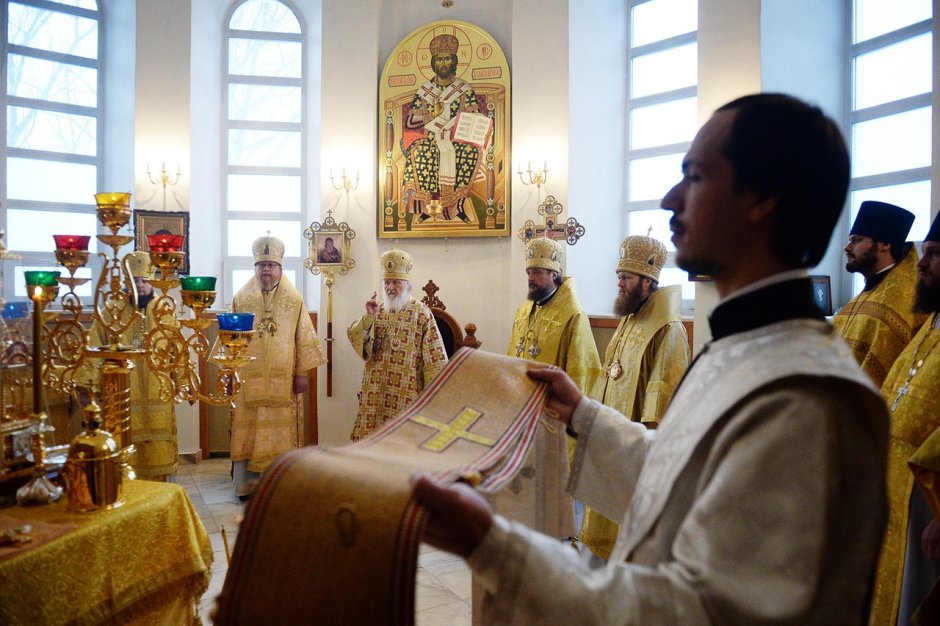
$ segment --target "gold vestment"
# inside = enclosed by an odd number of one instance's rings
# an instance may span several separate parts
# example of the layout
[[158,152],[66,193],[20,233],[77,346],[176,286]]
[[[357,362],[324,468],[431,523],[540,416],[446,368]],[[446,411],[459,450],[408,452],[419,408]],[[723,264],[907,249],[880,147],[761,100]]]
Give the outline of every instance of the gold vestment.
[[[558,288],[552,298],[542,306],[528,300],[519,307],[514,320],[512,336],[506,354],[564,369],[583,392],[588,393],[601,372],[601,365],[587,315],[582,309],[574,291],[573,280],[569,276]],[[551,536],[561,538],[575,534],[573,499],[563,491],[568,479],[569,440],[561,423],[543,420],[524,468],[511,486],[492,498],[496,510]],[[523,350],[517,351],[521,341]]]
[[856,359],[878,386],[883,385],[887,374],[895,360],[924,322],[925,315],[911,312],[917,275],[916,265],[918,260],[917,250],[913,247],[874,289],[862,292],[837,312],[832,322],[852,350]]
[[[293,392],[293,379],[324,363],[326,359],[302,298],[298,291],[283,276],[278,287],[271,292],[263,292],[257,278],[253,278],[235,295],[231,311],[253,313],[256,334],[243,353],[256,359],[241,370],[242,388],[235,402],[231,428],[231,457],[233,461],[248,460],[247,470],[262,473],[279,454],[303,444],[303,420],[298,416],[296,396]],[[266,320],[274,320],[273,332]]]
[[[130,373],[131,435],[135,450],[129,461],[139,479],[165,480],[166,476],[176,474],[178,466],[178,447],[174,400],[160,400],[160,385],[157,376],[153,374],[143,359],[136,359]],[[135,321],[120,337],[120,345],[142,347],[146,336],[156,325],[154,309],[159,296],[155,296],[146,306],[144,320]],[[100,359],[87,360],[76,376],[77,382],[87,386],[97,381]],[[109,345],[110,339],[105,328],[95,321],[89,334],[89,346]],[[165,315],[163,322],[178,327],[178,323],[171,315]]]
[[[613,408],[637,422],[658,424],[689,364],[690,354],[687,334],[681,322],[681,288],[677,285],[656,290],[637,313],[623,317],[607,348],[605,358],[605,370],[597,380],[589,397]],[[595,553],[605,559],[609,558],[619,531],[619,526],[594,510],[586,508],[579,539]]]
[[[512,335],[507,351],[508,355],[556,366],[566,371],[583,393],[589,393],[601,372],[601,365],[587,315],[582,309],[573,288],[573,278],[567,277],[551,299],[543,307],[529,300],[518,308],[514,319]],[[516,350],[521,342],[524,346],[521,351]]]
[[358,355],[365,360],[359,406],[351,438],[357,441],[367,436],[404,410],[441,371],[448,361],[441,337],[432,313],[428,307],[410,296],[408,301],[400,311],[388,312],[382,305],[376,316],[365,315],[347,328],[348,338]]
[[[938,314],[934,313],[896,360],[882,388],[882,393],[890,408],[898,398],[900,389],[905,389],[891,415],[887,479],[889,515],[877,571],[869,624],[894,624],[898,614],[907,540],[909,503],[914,483],[914,476],[908,467],[908,460],[940,426],[940,397],[937,386],[940,379],[940,331],[933,326]],[[936,499],[927,494],[928,503],[936,505]],[[910,370],[916,367],[916,372],[911,376]],[[924,364],[916,366],[921,359]]]

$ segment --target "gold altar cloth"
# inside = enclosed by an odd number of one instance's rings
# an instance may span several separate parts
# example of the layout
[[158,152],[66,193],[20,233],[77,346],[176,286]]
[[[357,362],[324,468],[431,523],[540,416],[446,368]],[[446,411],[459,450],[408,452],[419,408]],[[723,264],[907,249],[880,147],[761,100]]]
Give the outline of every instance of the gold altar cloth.
[[50,523],[74,524],[77,528],[54,540],[0,562],[0,624],[13,625],[96,624],[100,623],[181,624],[199,623],[195,608],[209,581],[212,551],[207,534],[187,495],[179,485],[126,480],[123,488],[127,503],[116,509],[83,514],[67,512],[65,496],[56,504],[2,509],[2,515],[29,523],[34,520]]
[[442,372],[403,413],[364,440],[342,448],[306,448],[288,452],[272,464],[251,498],[220,599],[216,624],[413,624],[417,553],[427,514],[412,502],[409,478],[414,469],[426,470],[445,482],[467,477],[485,491],[494,491],[511,479],[520,468],[539,424],[545,388],[525,375],[526,370],[545,366],[524,360],[462,348]]

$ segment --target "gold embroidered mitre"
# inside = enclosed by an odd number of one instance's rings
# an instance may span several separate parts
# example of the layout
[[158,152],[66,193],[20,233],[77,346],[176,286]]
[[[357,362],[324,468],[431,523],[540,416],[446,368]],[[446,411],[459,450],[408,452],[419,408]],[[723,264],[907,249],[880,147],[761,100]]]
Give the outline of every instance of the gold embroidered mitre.
[[136,251],[127,256],[127,260],[131,275],[135,278],[141,277],[149,280],[154,278],[154,269],[148,252],[142,251]]
[[410,272],[413,267],[413,259],[410,254],[402,250],[395,249],[383,253],[380,258],[383,269],[383,278],[387,280],[410,280]]
[[448,34],[442,34],[433,38],[429,45],[429,50],[433,56],[457,54],[459,46],[458,40],[454,35]]
[[665,245],[658,240],[645,236],[630,236],[623,241],[620,247],[620,258],[617,268],[617,272],[628,272],[659,281],[660,272],[666,260],[667,253]]
[[562,271],[561,259],[562,253],[561,246],[555,241],[551,239],[542,237],[531,240],[526,247],[526,269],[540,268],[557,272],[561,275]]
[[266,235],[255,240],[252,245],[252,250],[255,265],[262,262],[273,262],[282,265],[282,260],[284,255],[285,247],[283,242],[277,238],[270,235]]

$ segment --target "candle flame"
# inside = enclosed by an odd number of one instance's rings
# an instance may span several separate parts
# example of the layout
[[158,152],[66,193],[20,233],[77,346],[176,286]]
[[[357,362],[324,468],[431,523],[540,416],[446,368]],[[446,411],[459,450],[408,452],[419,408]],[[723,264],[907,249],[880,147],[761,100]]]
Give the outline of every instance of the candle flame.
[[39,286],[35,286],[33,292],[34,298],[38,299],[41,298],[42,294],[42,288]]

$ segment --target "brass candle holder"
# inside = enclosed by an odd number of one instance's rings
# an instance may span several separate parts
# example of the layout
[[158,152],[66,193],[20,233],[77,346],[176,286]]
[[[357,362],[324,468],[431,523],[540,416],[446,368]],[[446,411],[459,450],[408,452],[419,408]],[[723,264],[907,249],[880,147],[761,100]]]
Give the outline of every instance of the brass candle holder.
[[[95,194],[98,221],[111,233],[98,235],[99,242],[111,248],[111,254],[100,253],[104,263],[94,291],[93,319],[107,337],[106,345],[92,346],[81,322],[83,307],[73,289],[89,279],[75,277],[76,271],[88,262],[87,250],[76,249],[87,243],[83,236],[57,236],[56,258],[68,271],[69,277],[58,277],[57,282],[69,288],[62,301],[64,313],[55,319],[50,331],[43,335],[42,306],[58,297],[58,284],[38,287],[34,295],[39,322],[34,335],[45,338],[45,351],[38,344],[34,346],[38,371],[34,372],[34,380],[65,393],[77,391],[76,373],[91,359],[100,359],[100,380],[97,393],[102,429],[115,437],[124,477],[135,478],[129,459],[133,451],[131,427],[130,375],[135,367],[147,367],[157,378],[162,401],[204,401],[214,404],[231,404],[240,387],[237,370],[252,359],[223,353],[214,393],[209,393],[189,352],[208,357],[210,349],[205,333],[212,323],[203,313],[215,300],[215,291],[183,290],[182,301],[195,312],[195,319],[178,319],[176,302],[166,293],[181,283],[175,272],[186,256],[175,246],[153,246],[151,257],[159,276],[150,282],[160,293],[149,306],[154,321],[142,340],[130,345],[126,338],[133,327],[146,321],[137,304],[137,294],[128,265],[129,255],[121,258],[118,251],[135,238],[118,233],[131,221],[130,193],[107,193]],[[182,336],[182,326],[194,331],[189,337]],[[247,346],[249,336],[238,340]]]
[[252,339],[255,331],[223,330],[219,329],[219,340],[223,348],[220,354],[214,357],[215,361],[224,367],[227,366],[233,369],[237,369],[247,365],[255,358],[241,356],[242,351],[246,348]]

